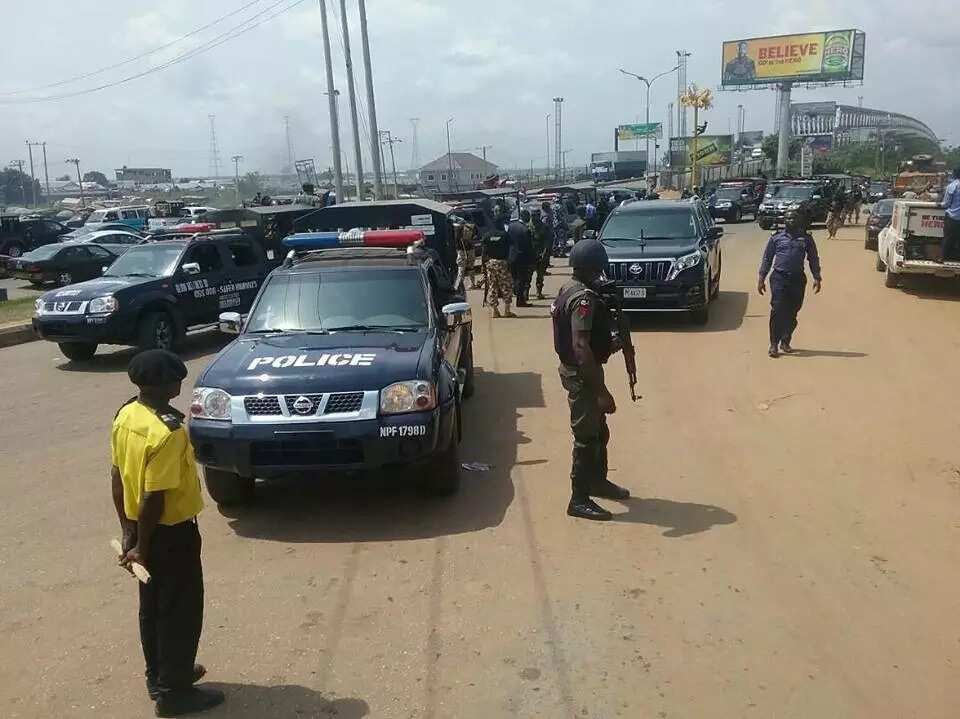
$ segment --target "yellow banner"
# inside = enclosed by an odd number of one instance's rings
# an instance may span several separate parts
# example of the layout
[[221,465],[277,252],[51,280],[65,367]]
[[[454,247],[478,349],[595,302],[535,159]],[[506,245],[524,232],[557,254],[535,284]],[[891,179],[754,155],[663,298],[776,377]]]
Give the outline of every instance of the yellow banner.
[[854,35],[854,31],[834,31],[723,42],[723,85],[738,85],[761,84],[779,80],[840,80],[850,73],[850,64]]

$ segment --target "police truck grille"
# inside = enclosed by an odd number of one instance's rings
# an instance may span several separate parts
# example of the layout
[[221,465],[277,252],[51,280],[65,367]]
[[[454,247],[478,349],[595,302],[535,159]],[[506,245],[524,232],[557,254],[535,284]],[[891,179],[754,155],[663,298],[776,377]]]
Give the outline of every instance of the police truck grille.
[[363,400],[364,392],[349,392],[347,393],[335,393],[330,395],[325,409],[323,414],[334,414],[355,412],[360,410]]
[[249,396],[244,398],[244,406],[248,415],[253,416],[269,416],[282,414],[280,406],[279,398],[275,396]]
[[323,397],[323,394],[307,394],[305,395],[285,395],[284,400],[288,411],[291,415],[298,416],[309,416],[317,414],[318,409]]
[[[658,281],[665,281],[669,274],[672,264],[671,260],[660,260],[648,261],[633,261],[611,262],[609,266],[609,278],[621,282],[635,282],[640,283]],[[636,270],[631,273],[631,268]]]

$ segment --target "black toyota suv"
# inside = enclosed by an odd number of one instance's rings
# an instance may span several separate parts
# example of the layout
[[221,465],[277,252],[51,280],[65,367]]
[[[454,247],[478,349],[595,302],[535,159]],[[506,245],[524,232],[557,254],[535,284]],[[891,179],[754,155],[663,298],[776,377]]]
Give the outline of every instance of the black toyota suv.
[[656,200],[629,203],[615,209],[607,219],[598,236],[605,247],[609,258],[608,278],[615,281],[621,294],[624,310],[628,312],[687,312],[696,324],[706,324],[709,318],[709,305],[719,294],[722,261],[720,245],[723,229],[715,224],[703,203],[698,200]]
[[739,223],[744,215],[750,215],[756,220],[762,198],[756,193],[755,184],[751,182],[727,182],[721,183],[716,192],[709,198],[709,210],[712,217],[717,218],[722,218],[731,223]]
[[41,338],[57,342],[64,355],[72,361],[86,361],[93,357],[99,344],[131,345],[146,348],[176,349],[188,329],[216,325],[220,311],[228,310],[247,311],[268,271],[265,254],[259,244],[243,235],[228,231],[134,246],[111,264],[101,277],[48,292],[37,299],[33,327]]
[[831,197],[831,188],[826,182],[815,180],[790,180],[773,182],[769,185],[764,199],[759,208],[757,219],[760,229],[769,230],[784,224],[786,212],[805,204],[812,213],[812,222],[817,223],[827,222]]
[[460,401],[474,392],[471,308],[455,290],[438,256],[433,250],[375,247],[297,250],[269,276],[246,318],[234,312],[221,315],[221,329],[240,333],[199,376],[193,393],[189,429],[197,460],[203,466],[208,493],[220,504],[243,503],[253,499],[254,478],[269,479],[280,475],[403,467],[432,494],[453,494],[459,486],[458,444],[461,436]]
[[35,248],[59,241],[64,236],[73,230],[54,220],[38,218],[24,218],[14,215],[0,215],[0,254],[15,258]]

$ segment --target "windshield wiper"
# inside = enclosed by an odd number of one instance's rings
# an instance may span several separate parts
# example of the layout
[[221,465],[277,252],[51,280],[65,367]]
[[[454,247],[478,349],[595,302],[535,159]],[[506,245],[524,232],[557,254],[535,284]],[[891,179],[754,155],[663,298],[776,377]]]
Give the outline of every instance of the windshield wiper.
[[266,329],[248,330],[246,334],[278,334],[282,333],[291,334],[322,335],[326,335],[330,333],[326,330],[311,330],[295,328],[264,328]]
[[343,332],[356,331],[385,331],[404,332],[419,331],[423,327],[420,325],[376,325],[359,324],[355,325],[351,325],[328,328],[328,331],[332,332],[345,331]]

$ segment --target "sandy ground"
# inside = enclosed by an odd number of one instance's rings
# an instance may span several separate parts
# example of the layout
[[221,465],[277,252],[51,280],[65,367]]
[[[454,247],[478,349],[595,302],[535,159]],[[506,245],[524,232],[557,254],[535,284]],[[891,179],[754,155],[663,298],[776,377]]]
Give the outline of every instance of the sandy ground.
[[[616,522],[596,524],[566,518],[570,443],[565,401],[556,374],[545,302],[514,320],[491,321],[474,295],[478,393],[465,410],[466,439],[461,458],[493,464],[487,473],[467,473],[460,496],[435,502],[384,479],[276,483],[261,487],[257,506],[222,514],[212,505],[202,514],[207,605],[201,658],[229,701],[210,717],[467,718],[502,717],[778,717],[948,718],[960,715],[960,583],[957,579],[960,493],[956,368],[960,339],[960,291],[941,282],[887,290],[862,244],[862,228],[845,229],[833,243],[816,231],[824,261],[824,292],[808,299],[795,340],[796,357],[766,357],[767,301],[755,293],[755,273],[765,234],[748,224],[726,228],[723,293],[707,328],[696,328],[673,316],[643,317],[634,330],[643,400],[631,407],[619,357],[608,372],[621,406],[612,421],[611,478],[632,488],[638,499],[616,504]],[[0,716],[130,718],[153,715],[142,684],[134,584],[113,563],[107,540],[117,534],[107,479],[108,429],[116,407],[132,393],[124,373],[129,351],[104,352],[90,368],[72,367],[49,342],[0,350],[0,577]],[[189,343],[191,379],[222,343],[207,335]],[[550,277],[551,293],[564,277]]]

